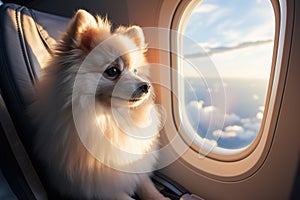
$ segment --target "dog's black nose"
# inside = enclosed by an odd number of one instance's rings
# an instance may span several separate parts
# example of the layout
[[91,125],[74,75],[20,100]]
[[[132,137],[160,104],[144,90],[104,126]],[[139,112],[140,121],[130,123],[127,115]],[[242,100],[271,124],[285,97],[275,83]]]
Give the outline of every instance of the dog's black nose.
[[150,86],[150,84],[146,82],[143,82],[139,84],[137,88],[133,93],[131,97],[134,100],[138,99],[145,94],[149,92]]
[[137,89],[144,93],[148,93],[148,91],[150,87],[150,85],[146,82],[145,82]]

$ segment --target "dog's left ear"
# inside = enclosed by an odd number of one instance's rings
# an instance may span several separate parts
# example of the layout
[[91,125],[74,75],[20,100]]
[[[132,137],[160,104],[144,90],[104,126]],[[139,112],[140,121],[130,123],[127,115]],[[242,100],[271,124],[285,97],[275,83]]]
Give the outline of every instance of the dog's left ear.
[[145,41],[143,30],[138,26],[132,26],[128,28],[124,31],[124,33],[123,34],[134,40],[134,41],[138,47],[142,50],[146,49],[147,44],[146,46]]

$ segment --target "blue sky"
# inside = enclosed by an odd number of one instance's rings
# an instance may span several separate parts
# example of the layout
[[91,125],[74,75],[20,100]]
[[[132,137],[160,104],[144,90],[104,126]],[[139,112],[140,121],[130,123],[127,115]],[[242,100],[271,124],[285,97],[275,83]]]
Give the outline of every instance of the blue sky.
[[188,37],[197,43],[192,47],[190,45],[185,47],[185,55],[193,60],[193,62],[202,65],[201,58],[201,50],[195,46],[200,45],[205,51],[212,61],[223,78],[252,78],[267,79],[270,73],[271,65],[273,43],[275,24],[275,19],[272,6],[269,0],[203,0],[193,11],[184,33]]
[[[198,78],[186,79],[191,82],[187,92],[189,97],[197,97],[186,101],[186,111],[189,117],[191,124],[201,137],[209,139],[221,146],[225,148],[238,148],[246,146],[254,139],[259,131],[263,117],[268,80],[270,76],[273,48],[273,43],[275,31],[275,18],[272,6],[270,0],[202,0],[200,4],[194,8],[187,25],[184,34],[189,39],[184,39],[184,61],[181,69],[184,76],[190,76]],[[223,101],[219,97],[222,91],[218,85],[221,83],[225,93],[225,114],[216,102]],[[216,77],[218,72],[223,81],[209,84],[209,77]],[[217,123],[221,117],[225,119],[223,127],[218,127]],[[207,132],[209,126],[211,128],[210,132]],[[204,89],[198,86],[202,84]],[[250,79],[261,79],[254,81]]]

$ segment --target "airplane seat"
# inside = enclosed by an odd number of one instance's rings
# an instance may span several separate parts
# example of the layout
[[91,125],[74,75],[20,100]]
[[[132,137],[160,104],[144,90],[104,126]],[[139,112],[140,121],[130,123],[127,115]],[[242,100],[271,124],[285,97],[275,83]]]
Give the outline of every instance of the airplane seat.
[[36,11],[25,7],[14,4],[2,4],[0,11],[0,15],[1,19],[0,24],[1,64],[1,92],[10,114],[18,131],[23,133],[19,135],[29,150],[31,148],[32,136],[33,133],[32,128],[29,128],[30,120],[28,122],[28,116],[25,111],[34,100],[34,85],[39,77],[39,70],[45,66],[51,55],[52,49],[55,42],[59,37],[60,33],[64,31],[68,23],[69,19]]
[[[37,167],[33,154],[33,140],[35,128],[30,117],[27,112],[28,107],[34,102],[35,93],[34,84],[39,80],[39,71],[47,62],[50,57],[53,50],[53,46],[60,35],[66,28],[70,19],[41,12],[18,5],[9,3],[3,3],[0,8],[0,81],[1,99],[0,150],[2,153],[0,159],[1,170],[5,178],[13,191],[19,199],[37,199],[37,197],[45,197],[43,186],[39,184],[39,178],[37,174],[42,175],[42,171],[35,172],[35,169],[42,169],[42,166]],[[41,182],[47,185],[47,178],[43,177]],[[0,180],[0,188],[8,188],[1,185],[6,182]]]

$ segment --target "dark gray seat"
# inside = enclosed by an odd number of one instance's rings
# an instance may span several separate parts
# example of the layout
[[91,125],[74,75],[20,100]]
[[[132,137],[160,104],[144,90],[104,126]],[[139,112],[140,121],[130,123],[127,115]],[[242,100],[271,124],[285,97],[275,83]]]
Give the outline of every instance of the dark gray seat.
[[26,114],[27,107],[32,103],[34,96],[34,91],[33,86],[38,77],[39,69],[45,65],[51,54],[52,47],[59,35],[66,27],[69,20],[61,17],[44,13],[29,9],[25,7],[13,4],[2,4],[0,11],[0,47],[0,71],[1,75],[0,84],[2,95],[16,128],[20,133],[20,137],[29,151],[30,151],[31,143],[32,139],[31,136],[34,132],[29,126],[28,116]]
[[[32,170],[38,169],[36,173],[47,190],[47,178],[43,176],[42,166],[37,166],[35,159],[33,155],[32,143],[35,131],[32,121],[27,112],[28,106],[30,106],[34,100],[34,85],[39,77],[39,70],[46,64],[52,53],[53,46],[60,35],[65,29],[70,19],[33,10],[19,5],[6,3],[0,7],[0,79],[1,101],[0,147],[0,165],[2,174],[0,181],[0,188],[1,194],[10,194],[13,192],[18,199],[38,199],[46,197],[43,190],[40,186],[36,187],[38,180],[31,177],[35,172],[31,174]],[[18,142],[12,140],[11,135],[15,133],[18,138]],[[9,111],[7,116],[3,110]],[[33,166],[30,173],[29,166]],[[12,125],[8,127],[10,120]],[[55,196],[55,192],[50,194]],[[36,183],[29,183],[33,181]]]

